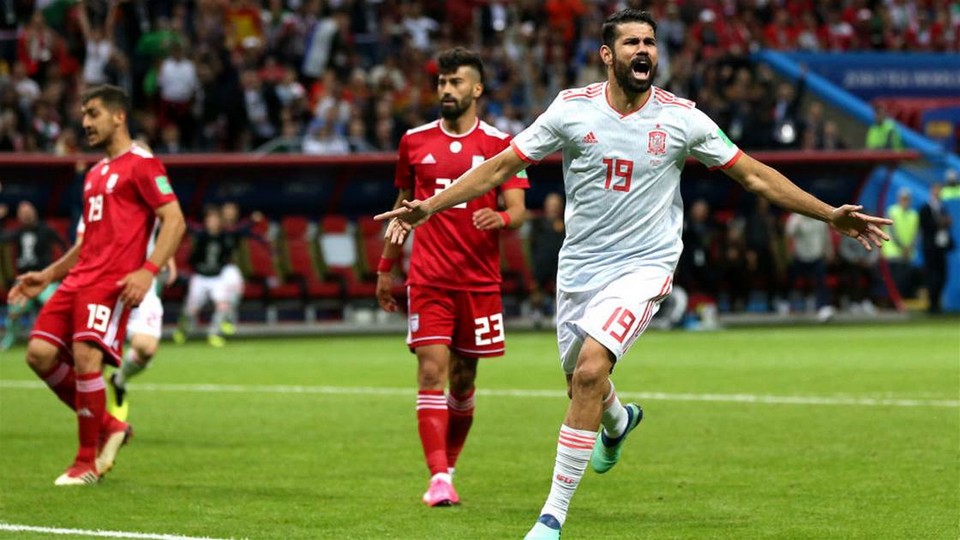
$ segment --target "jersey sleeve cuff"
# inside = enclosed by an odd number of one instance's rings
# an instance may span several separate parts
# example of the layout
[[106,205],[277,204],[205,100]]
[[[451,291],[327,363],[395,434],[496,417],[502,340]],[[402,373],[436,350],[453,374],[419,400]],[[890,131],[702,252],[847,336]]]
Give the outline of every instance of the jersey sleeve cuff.
[[522,161],[532,164],[536,164],[540,162],[531,158],[526,155],[518,146],[515,141],[511,141],[510,145],[513,150]]
[[743,154],[742,150],[738,149],[735,155],[724,164],[719,166],[711,167],[710,166],[709,170],[725,170],[730,168],[735,165],[737,161],[741,158]]

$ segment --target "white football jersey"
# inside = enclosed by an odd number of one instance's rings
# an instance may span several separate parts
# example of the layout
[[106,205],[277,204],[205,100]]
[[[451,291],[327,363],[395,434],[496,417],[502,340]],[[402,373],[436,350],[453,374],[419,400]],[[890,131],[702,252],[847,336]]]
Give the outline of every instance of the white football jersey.
[[606,98],[607,82],[562,91],[547,110],[530,126],[514,138],[511,146],[523,160],[534,164],[557,150],[562,150],[564,181],[567,201],[565,210],[566,238],[559,255],[558,288],[570,292],[590,291],[603,286],[620,276],[641,268],[656,268],[671,276],[674,272],[682,249],[683,206],[679,188],[681,172],[688,156],[692,156],[712,169],[732,167],[742,153],[707,115],[695,108],[695,104],[654,86],[648,100],[635,111],[623,116],[610,106]]

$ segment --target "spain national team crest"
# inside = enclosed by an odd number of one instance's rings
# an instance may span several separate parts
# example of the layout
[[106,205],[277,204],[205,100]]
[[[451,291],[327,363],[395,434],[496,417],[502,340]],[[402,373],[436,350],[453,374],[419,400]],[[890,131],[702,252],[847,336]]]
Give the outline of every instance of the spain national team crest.
[[660,130],[655,130],[648,133],[648,153],[652,155],[662,155],[666,154],[666,149],[667,133]]

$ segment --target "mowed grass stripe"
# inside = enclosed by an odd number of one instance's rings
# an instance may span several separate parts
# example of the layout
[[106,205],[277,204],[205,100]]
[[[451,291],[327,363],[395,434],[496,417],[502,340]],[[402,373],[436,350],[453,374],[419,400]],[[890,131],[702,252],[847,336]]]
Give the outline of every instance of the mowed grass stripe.
[[[950,400],[841,396],[790,396],[739,394],[714,394],[647,392],[617,392],[622,399],[639,400],[738,403],[774,405],[876,406],[960,408],[960,400]],[[137,383],[135,387],[137,391],[159,392],[215,393],[297,394],[326,395],[398,396],[409,397],[415,390],[411,388],[387,387],[353,387],[285,385],[194,384]],[[563,391],[520,389],[478,389],[478,395],[493,397],[541,398],[565,398]],[[46,389],[45,385],[37,381],[10,380],[0,382],[0,388],[11,389]]]

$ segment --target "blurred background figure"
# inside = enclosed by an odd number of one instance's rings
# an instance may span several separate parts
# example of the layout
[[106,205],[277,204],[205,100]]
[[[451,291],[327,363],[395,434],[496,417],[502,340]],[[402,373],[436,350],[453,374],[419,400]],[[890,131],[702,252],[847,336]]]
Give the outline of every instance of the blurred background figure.
[[558,255],[566,235],[564,220],[564,201],[561,193],[551,192],[544,199],[543,215],[530,222],[530,245],[533,268],[534,286],[530,298],[534,324],[539,326],[544,316],[553,314],[553,308],[550,296],[554,290],[558,263]]
[[928,313],[937,314],[941,312],[941,297],[947,277],[947,255],[954,249],[955,245],[951,232],[952,219],[945,209],[941,199],[942,187],[939,183],[931,186],[928,200],[921,209],[919,213],[919,224],[921,233],[924,267],[924,273],[928,296]]
[[885,242],[882,248],[882,255],[888,265],[892,279],[900,295],[905,298],[916,298],[916,291],[913,262],[916,244],[919,234],[919,213],[912,208],[912,196],[909,188],[901,188],[897,195],[897,203],[888,208],[886,214],[893,222],[888,231],[891,238],[890,242]]
[[829,227],[823,222],[800,214],[791,214],[785,225],[785,233],[789,247],[790,261],[789,281],[795,292],[802,293],[806,312],[815,311],[819,321],[827,322],[834,316],[835,310],[830,303],[830,291],[827,285],[827,266],[833,261],[834,253]]
[[[17,224],[11,229],[0,232],[0,244],[13,243],[16,250],[15,268],[17,275],[32,271],[39,271],[47,267],[54,259],[54,249],[58,247],[64,252],[68,247],[64,239],[44,222],[39,221],[37,210],[31,202],[23,201],[17,205]],[[21,331],[20,324],[21,319],[39,309],[53,294],[59,283],[53,282],[35,298],[29,300],[22,306],[8,304],[5,320],[5,334],[0,343],[0,350],[5,351],[13,346]],[[0,221],[7,216],[8,208],[4,205],[0,205]]]
[[244,238],[249,238],[262,242],[267,242],[255,232],[254,228],[265,221],[263,213],[259,211],[252,211],[249,218],[242,218],[239,205],[235,202],[225,202],[221,208],[222,226],[227,235],[231,238],[228,244],[233,246],[233,255],[221,272],[228,297],[229,309],[224,318],[221,328],[226,335],[232,335],[236,331],[236,326],[239,322],[239,307],[242,300],[245,287],[245,280],[236,260],[237,252]]
[[226,344],[222,327],[230,312],[233,299],[229,280],[225,278],[224,271],[232,259],[235,248],[234,237],[224,231],[219,208],[208,208],[205,212],[202,229],[190,231],[193,245],[189,260],[189,264],[193,271],[189,283],[187,296],[179,324],[173,336],[176,343],[182,344],[195,329],[200,312],[209,300],[213,305],[214,311],[207,329],[207,342],[214,347],[222,347]]
[[879,275],[877,265],[879,258],[879,250],[866,251],[855,239],[844,236],[840,238],[838,249],[838,265],[840,284],[838,288],[840,306],[851,313],[872,316],[876,315],[876,306],[873,300],[873,293],[879,282]]
[[710,207],[704,199],[698,199],[690,205],[683,229],[682,238],[684,248],[680,258],[675,281],[688,292],[690,307],[698,311],[701,304],[715,307],[717,303],[718,270],[720,266],[714,251],[717,234],[717,228],[710,218]]
[[879,150],[903,150],[903,145],[899,131],[895,121],[889,117],[888,113],[884,107],[880,106],[875,108],[875,118],[874,122],[867,130],[865,145],[866,149]]
[[768,201],[762,197],[757,197],[753,212],[747,217],[744,229],[745,250],[745,264],[751,287],[765,294],[768,310],[776,309],[780,314],[789,313],[789,306],[784,296],[784,284],[786,264],[783,258],[783,239],[782,228]]

